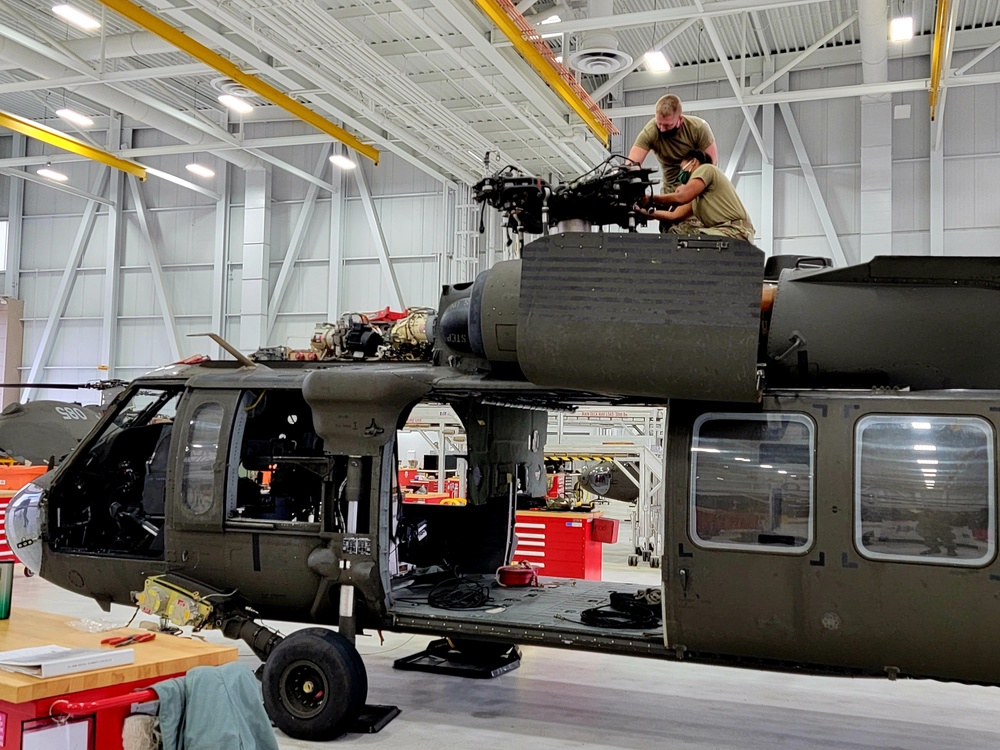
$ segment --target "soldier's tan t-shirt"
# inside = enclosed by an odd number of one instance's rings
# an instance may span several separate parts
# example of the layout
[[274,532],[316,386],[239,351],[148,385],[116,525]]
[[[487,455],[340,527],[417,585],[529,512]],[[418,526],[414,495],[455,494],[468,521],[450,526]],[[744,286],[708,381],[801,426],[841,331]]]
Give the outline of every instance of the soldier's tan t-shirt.
[[692,212],[707,228],[729,223],[746,229],[751,237],[754,235],[754,229],[747,212],[731,182],[719,168],[710,164],[702,164],[691,174],[690,181],[700,179],[705,183],[706,189],[692,201]]
[[684,156],[692,150],[704,151],[715,142],[714,135],[706,121],[698,117],[683,115],[683,119],[677,133],[670,137],[663,136],[657,128],[655,117],[649,121],[636,138],[634,146],[653,152],[659,160],[661,171],[661,193],[672,192],[678,184],[677,179],[680,169],[680,163]]

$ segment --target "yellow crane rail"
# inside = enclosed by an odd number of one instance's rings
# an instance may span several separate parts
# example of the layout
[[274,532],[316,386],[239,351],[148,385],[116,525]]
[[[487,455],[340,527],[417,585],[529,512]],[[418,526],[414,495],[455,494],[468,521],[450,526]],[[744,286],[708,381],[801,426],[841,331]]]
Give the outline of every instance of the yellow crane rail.
[[0,127],[6,128],[55,147],[101,163],[135,176],[144,181],[146,177],[146,168],[140,164],[120,158],[111,153],[95,147],[48,127],[6,112],[0,112]]
[[529,24],[523,16],[509,0],[474,0],[480,9],[490,18],[511,42],[515,48],[553,90],[577,113],[594,134],[608,148],[610,144],[610,136],[619,132],[611,121],[564,66],[557,61],[548,46],[534,27]]
[[380,152],[372,146],[364,143],[348,132],[259,78],[244,72],[230,61],[129,0],[99,0],[103,4],[147,30],[160,37],[212,68],[240,83],[264,99],[294,115],[367,157],[378,165]]

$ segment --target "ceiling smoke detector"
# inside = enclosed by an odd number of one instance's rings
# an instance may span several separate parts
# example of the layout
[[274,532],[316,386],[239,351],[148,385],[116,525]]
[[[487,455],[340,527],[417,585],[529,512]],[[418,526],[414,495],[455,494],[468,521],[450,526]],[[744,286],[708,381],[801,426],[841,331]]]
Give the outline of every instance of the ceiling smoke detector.
[[211,80],[211,86],[221,94],[225,94],[238,97],[244,99],[249,99],[255,97],[255,92],[234,80],[227,77],[220,77]]
[[631,56],[619,50],[610,48],[596,48],[592,47],[571,52],[567,58],[568,65],[581,73],[595,75],[606,75],[615,73],[631,65],[634,60]]

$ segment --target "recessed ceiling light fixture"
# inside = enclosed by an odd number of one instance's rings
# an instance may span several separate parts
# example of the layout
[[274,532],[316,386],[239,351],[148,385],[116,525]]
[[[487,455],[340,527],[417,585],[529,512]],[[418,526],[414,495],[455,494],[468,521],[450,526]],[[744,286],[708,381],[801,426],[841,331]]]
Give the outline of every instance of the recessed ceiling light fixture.
[[90,118],[69,108],[64,108],[56,110],[55,114],[59,117],[81,127],[90,127],[94,125],[94,121]]
[[68,180],[68,176],[50,168],[50,164],[35,171],[40,176],[58,182],[65,182]]
[[914,35],[914,21],[912,17],[908,16],[900,16],[892,19],[890,23],[890,39],[894,42],[910,41]]
[[65,4],[60,4],[52,7],[52,12],[56,15],[79,28],[90,31],[95,30],[101,27],[101,23],[90,15],[71,5]]
[[343,169],[353,169],[357,166],[355,162],[340,154],[335,154],[328,159],[334,165]]
[[254,107],[243,99],[229,94],[225,94],[218,97],[218,101],[228,108],[240,114],[248,114],[253,111]]
[[186,170],[200,177],[207,178],[215,177],[215,172],[209,168],[201,164],[195,163],[186,164]]
[[671,66],[664,53],[660,50],[652,50],[644,54],[644,61],[647,67],[651,72],[658,73],[670,72]]

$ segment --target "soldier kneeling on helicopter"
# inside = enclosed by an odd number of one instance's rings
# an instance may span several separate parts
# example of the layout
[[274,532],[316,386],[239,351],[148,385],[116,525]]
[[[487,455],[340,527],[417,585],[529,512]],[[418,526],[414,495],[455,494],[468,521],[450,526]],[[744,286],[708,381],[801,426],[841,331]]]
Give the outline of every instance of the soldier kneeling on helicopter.
[[[755,231],[748,214],[733,185],[723,171],[711,163],[711,157],[702,151],[692,150],[682,159],[679,184],[673,192],[645,197],[641,205],[636,208],[642,213],[661,222],[661,231],[685,235],[705,234],[743,239],[752,242]],[[660,205],[667,209],[657,209]]]

